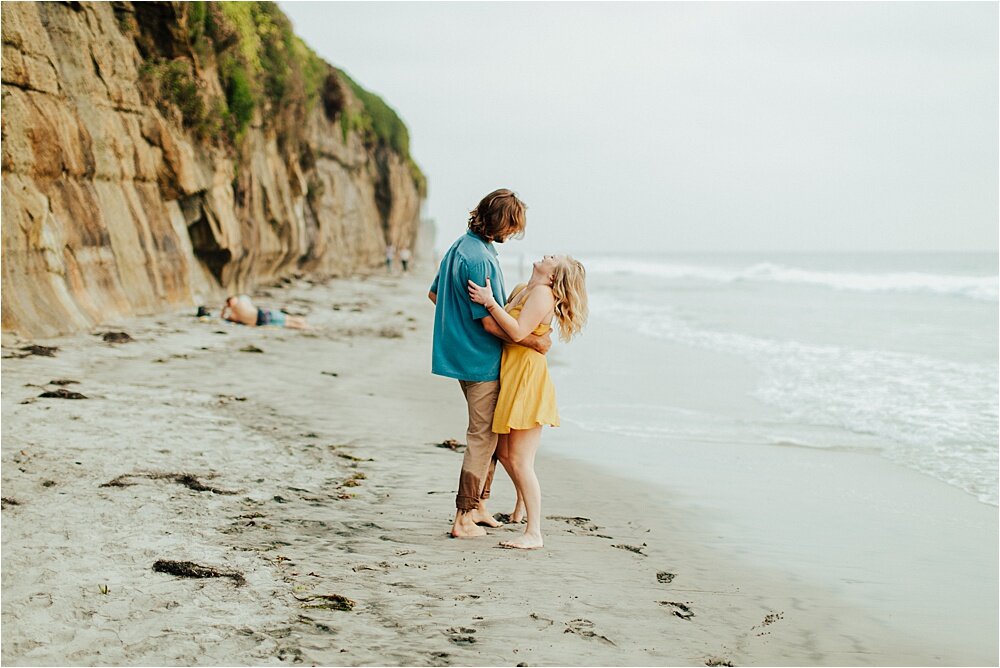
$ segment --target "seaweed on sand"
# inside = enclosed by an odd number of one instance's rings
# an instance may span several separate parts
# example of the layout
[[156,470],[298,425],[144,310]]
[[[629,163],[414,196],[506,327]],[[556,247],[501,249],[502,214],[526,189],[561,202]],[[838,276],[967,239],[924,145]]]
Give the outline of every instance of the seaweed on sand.
[[207,491],[215,494],[226,495],[236,494],[236,491],[220,489],[205,484],[194,475],[186,473],[128,473],[119,476],[103,484],[99,487],[127,487],[137,484],[128,480],[130,478],[144,478],[156,480],[168,480],[184,486],[195,491]]
[[439,443],[435,444],[437,447],[442,448],[449,449],[455,452],[463,452],[467,444],[461,443],[454,439],[447,439]]
[[57,388],[59,389],[44,392],[39,395],[40,398],[54,398],[76,400],[86,399],[89,398],[81,393],[68,390],[63,387]]
[[154,571],[170,574],[180,577],[199,578],[230,578],[238,587],[247,584],[243,574],[237,571],[227,571],[187,561],[157,560],[152,567]]
[[34,355],[38,356],[55,357],[55,353],[60,349],[57,347],[53,347],[31,344],[20,348],[21,353],[14,353],[10,355],[5,355],[4,358],[25,358]]
[[126,343],[136,341],[127,332],[119,332],[109,331],[102,334],[102,338],[105,342],[117,344],[122,343]]
[[299,600],[308,603],[302,606],[308,608],[337,610],[344,611],[352,611],[356,603],[352,600],[339,594],[315,594]]

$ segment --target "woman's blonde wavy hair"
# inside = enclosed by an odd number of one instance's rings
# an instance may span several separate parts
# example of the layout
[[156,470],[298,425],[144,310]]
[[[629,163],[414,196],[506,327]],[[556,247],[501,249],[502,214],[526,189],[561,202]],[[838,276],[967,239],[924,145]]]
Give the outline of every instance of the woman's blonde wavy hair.
[[560,329],[559,338],[567,342],[580,333],[588,318],[588,301],[585,282],[586,272],[581,262],[567,255],[560,260],[553,273],[552,289],[555,300],[554,315]]

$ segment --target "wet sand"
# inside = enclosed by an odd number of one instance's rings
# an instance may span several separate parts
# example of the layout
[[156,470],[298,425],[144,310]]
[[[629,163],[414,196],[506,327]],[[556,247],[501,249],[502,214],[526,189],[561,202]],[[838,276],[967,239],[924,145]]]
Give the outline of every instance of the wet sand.
[[[543,455],[538,466],[544,489],[546,549],[532,553],[497,549],[518,527],[494,529],[486,539],[447,539],[461,454],[436,445],[449,438],[464,441],[464,405],[456,383],[429,374],[432,311],[423,277],[372,277],[315,284],[300,280],[255,296],[256,302],[307,316],[315,331],[248,328],[178,313],[111,323],[91,333],[32,343],[58,347],[53,356],[15,357],[27,343],[5,334],[2,373],[2,661],[10,665],[72,664],[581,665],[919,665],[981,662],[980,655],[938,657],[932,640],[905,635],[813,583],[746,564],[738,555],[720,552],[698,517],[681,510],[657,488],[603,473],[566,459]],[[514,490],[499,472],[491,510],[510,511]],[[134,341],[105,342],[107,332],[126,331]],[[82,394],[83,399],[38,396],[59,390]]]

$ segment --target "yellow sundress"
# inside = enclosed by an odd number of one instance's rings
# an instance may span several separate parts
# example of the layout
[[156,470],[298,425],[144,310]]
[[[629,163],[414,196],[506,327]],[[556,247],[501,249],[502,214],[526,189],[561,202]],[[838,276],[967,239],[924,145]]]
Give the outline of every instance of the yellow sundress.
[[[524,346],[516,344],[504,344],[500,372],[500,389],[495,411],[492,429],[494,433],[507,434],[512,429],[529,429],[539,425],[560,426],[554,386],[550,378],[545,355]],[[525,286],[519,286],[512,292],[511,301],[505,308],[513,317],[517,318],[524,302],[523,298],[514,303],[513,298]],[[552,330],[550,323],[540,323],[532,333],[538,337]]]

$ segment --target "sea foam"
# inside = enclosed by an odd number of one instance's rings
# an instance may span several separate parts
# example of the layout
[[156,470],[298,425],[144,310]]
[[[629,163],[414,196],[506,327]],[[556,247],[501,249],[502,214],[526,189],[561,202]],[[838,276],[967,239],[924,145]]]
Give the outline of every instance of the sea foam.
[[761,400],[782,409],[791,424],[839,428],[884,439],[884,455],[968,491],[987,504],[998,505],[998,402],[997,370],[995,366],[949,361],[918,354],[803,343],[708,329],[681,320],[669,307],[623,301],[598,294],[592,298],[591,314],[613,322],[634,322],[640,334],[691,346],[740,355],[761,371],[761,381],[754,393]]
[[739,267],[688,264],[671,261],[648,261],[631,258],[598,257],[586,261],[588,274],[617,274],[650,277],[671,280],[692,279],[718,283],[763,282],[821,286],[839,290],[866,292],[911,292],[958,296],[984,301],[998,301],[1000,280],[996,276],[902,272],[874,273],[870,272],[824,271],[800,268],[769,262],[761,262]]

